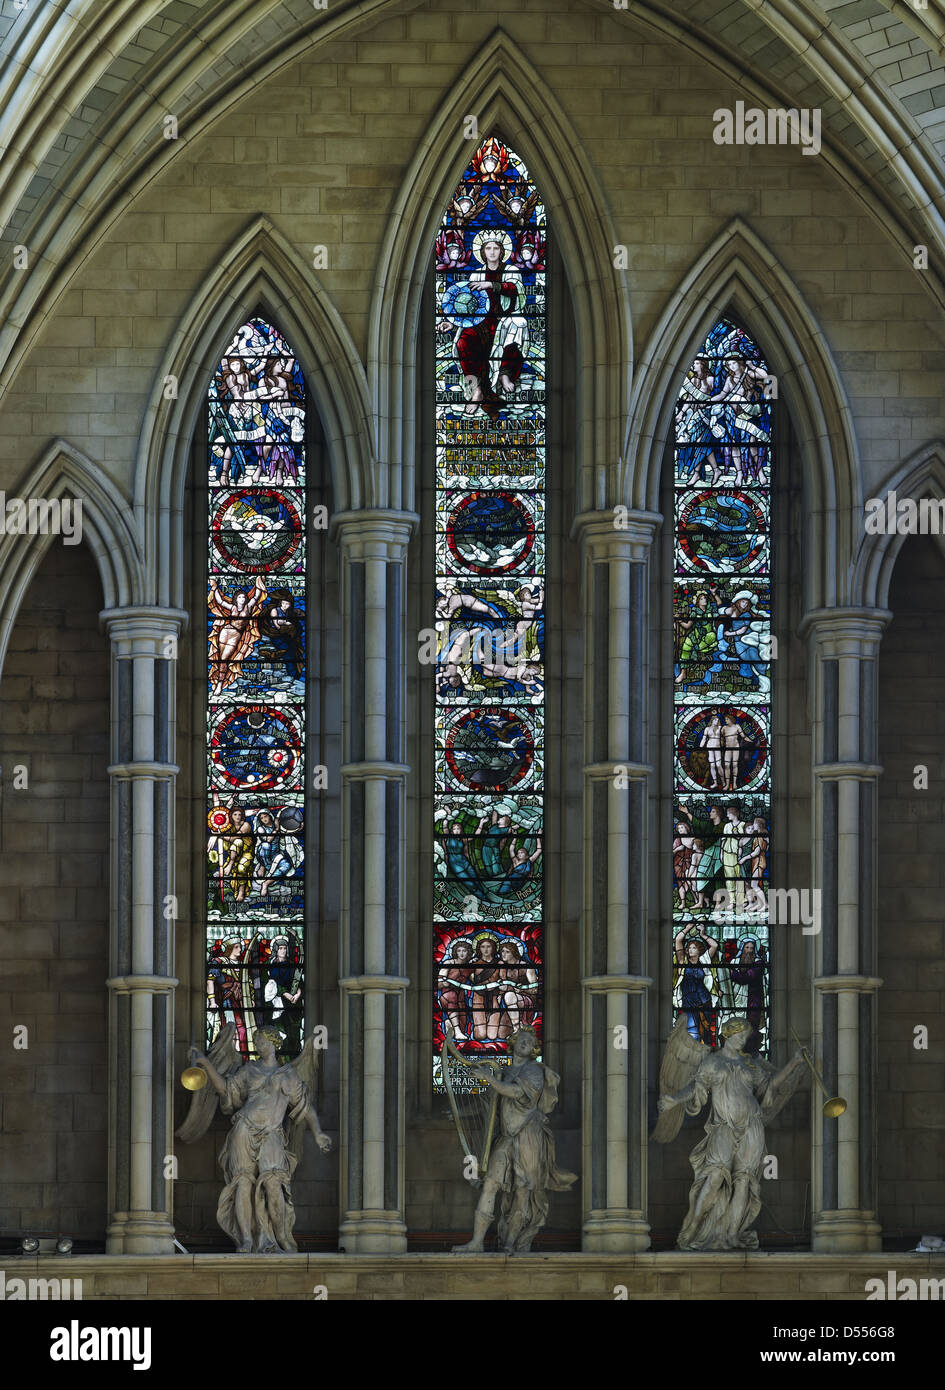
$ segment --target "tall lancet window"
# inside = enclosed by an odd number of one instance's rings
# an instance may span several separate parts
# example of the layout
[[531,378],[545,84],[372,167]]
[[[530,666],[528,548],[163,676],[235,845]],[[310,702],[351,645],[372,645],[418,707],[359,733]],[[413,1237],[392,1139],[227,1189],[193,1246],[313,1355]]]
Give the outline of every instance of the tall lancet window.
[[768,1035],[769,883],[771,780],[771,401],[767,399],[769,372],[756,345],[736,325],[722,318],[711,329],[681,388],[675,409],[674,678],[673,1017],[685,1014],[691,1036],[715,1047],[727,1017],[746,1016],[755,1028],[749,1048],[765,1049]]
[[211,1043],[224,1025],[235,1024],[235,1042],[244,1056],[254,1055],[253,1033],[266,1022],[284,1033],[284,1053],[294,1057],[301,1049],[304,991],[304,884],[303,861],[306,648],[305,449],[305,385],[294,351],[272,326],[254,317],[239,329],[214,374],[208,397],[208,680],[206,766],[207,804],[207,1043]]
[[462,1054],[505,1057],[505,1043],[518,1026],[542,1024],[543,900],[542,878],[544,673],[545,211],[523,161],[495,137],[479,145],[447,209],[435,245],[436,500],[435,517],[437,663],[434,821],[434,1082],[441,1088],[440,1049],[448,1029]]

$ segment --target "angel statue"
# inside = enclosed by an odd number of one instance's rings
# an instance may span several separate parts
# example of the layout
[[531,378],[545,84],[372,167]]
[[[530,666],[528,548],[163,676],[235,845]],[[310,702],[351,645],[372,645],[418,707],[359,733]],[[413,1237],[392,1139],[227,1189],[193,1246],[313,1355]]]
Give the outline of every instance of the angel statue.
[[[549,1208],[548,1191],[566,1191],[578,1177],[556,1167],[554,1145],[548,1116],[557,1103],[559,1075],[535,1059],[540,1047],[535,1029],[526,1025],[515,1032],[508,1041],[512,1065],[500,1067],[473,1063],[453,1050],[454,1061],[471,1067],[474,1077],[493,1090],[492,1105],[498,1098],[501,1135],[491,1150],[491,1124],[482,1163],[478,1166],[483,1186],[475,1212],[473,1238],[466,1244],[453,1247],[455,1253],[483,1253],[485,1236],[494,1219],[497,1194],[503,1193],[498,1226],[499,1242],[507,1255],[527,1253],[536,1234],[546,1221]],[[461,1130],[461,1143],[468,1154]]]
[[224,1114],[232,1115],[231,1127],[219,1156],[226,1183],[218,1201],[217,1222],[236,1244],[238,1254],[297,1251],[292,1232],[296,1218],[291,1198],[291,1179],[300,1158],[305,1129],[310,1129],[321,1152],[328,1152],[332,1142],[322,1130],[312,1100],[319,1057],[311,1037],[293,1062],[280,1066],[275,1053],[284,1041],[282,1032],[270,1024],[256,1029],[253,1039],[259,1060],[244,1062],[234,1043],[235,1027],[231,1023],[222,1029],[207,1057],[190,1048],[191,1062],[205,1071],[211,1084],[193,1093],[189,1114],[176,1134],[185,1142],[194,1142],[205,1134],[216,1112],[218,1098]]
[[689,1035],[687,1015],[681,1014],[669,1036],[660,1071],[659,1118],[651,1138],[666,1144],[678,1135],[684,1112],[695,1115],[706,1105],[711,1094],[711,1114],[705,1126],[705,1136],[689,1157],[695,1175],[689,1194],[689,1209],[676,1244],[681,1251],[757,1249],[760,1242],[753,1226],[761,1208],[761,1169],[765,1150],[764,1121],[777,1115],[799,1086],[808,1065],[800,1049],[781,1071],[763,1057],[745,1055],[744,1048],[755,1029],[746,1017],[730,1017],[719,1030],[724,1045],[716,1051]]

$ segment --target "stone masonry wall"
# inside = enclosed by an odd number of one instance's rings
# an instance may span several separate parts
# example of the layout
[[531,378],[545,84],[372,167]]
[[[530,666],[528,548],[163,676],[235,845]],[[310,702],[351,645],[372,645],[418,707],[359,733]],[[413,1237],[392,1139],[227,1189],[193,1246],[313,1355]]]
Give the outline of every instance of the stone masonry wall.
[[[945,1230],[945,942],[942,907],[945,892],[945,739],[940,716],[945,693],[945,560],[929,538],[907,540],[895,568],[888,605],[895,615],[882,641],[880,668],[880,761],[886,771],[880,783],[879,828],[879,975],[885,982],[879,993],[878,1075],[879,1135],[879,1215],[887,1237]],[[925,1024],[929,1030],[927,1051],[914,1048],[914,1027]],[[928,790],[915,789],[914,780],[919,764],[928,768]]]
[[[0,814],[0,947],[4,954],[0,1002],[4,1047],[0,1065],[0,1228],[5,1234],[63,1234],[105,1242],[107,1161],[105,1065],[107,947],[108,743],[108,644],[97,623],[103,595],[94,562],[85,546],[69,547],[54,539],[26,595],[12,634],[0,689],[0,763],[2,767],[2,810]],[[28,1028],[28,1048],[11,1050],[11,1028],[22,1023]],[[14,764],[28,767],[28,788],[13,789]]]

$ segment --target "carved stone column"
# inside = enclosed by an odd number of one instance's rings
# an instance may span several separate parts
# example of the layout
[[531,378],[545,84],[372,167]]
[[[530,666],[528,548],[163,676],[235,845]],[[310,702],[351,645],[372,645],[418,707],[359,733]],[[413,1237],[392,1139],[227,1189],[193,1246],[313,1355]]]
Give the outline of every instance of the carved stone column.
[[109,1209],[106,1249],[109,1254],[173,1254],[171,1179],[165,1176],[165,1160],[171,1148],[173,1096],[172,1041],[175,912],[171,908],[176,774],[175,751],[176,642],[186,623],[186,613],[166,608],[131,607],[104,611],[99,618],[111,641],[111,800],[109,912],[110,944],[108,991]]
[[409,982],[404,976],[404,815],[406,776],[403,745],[405,577],[407,543],[418,518],[409,512],[369,510],[339,514],[333,521],[333,534],[341,546],[343,622],[345,629],[342,795],[343,855],[341,970],[341,1207],[340,1248],[348,1253],[394,1253],[406,1250],[404,1155],[404,994]]
[[878,778],[877,699],[878,654],[882,634],[892,615],[884,609],[833,609],[808,612],[800,629],[810,639],[813,766],[813,846],[814,882],[821,892],[821,929],[813,938],[812,1036],[827,1089],[848,1099],[848,1110],[836,1120],[823,1117],[819,1090],[814,1090],[812,1110],[812,1249],[841,1252],[881,1250],[881,1231],[876,1216],[877,1117],[875,1101],[876,1013],[877,911],[876,879]]
[[632,512],[621,516],[619,529],[612,510],[580,514],[572,532],[582,542],[585,631],[585,746],[583,958],[584,966],[584,1119],[583,1123],[584,1219],[583,1249],[591,1251],[633,1252],[649,1248],[649,1229],[646,1217],[646,1122],[647,990],[653,983],[646,973],[646,857],[650,767],[646,760],[646,706],[648,634],[648,556],[660,515]]

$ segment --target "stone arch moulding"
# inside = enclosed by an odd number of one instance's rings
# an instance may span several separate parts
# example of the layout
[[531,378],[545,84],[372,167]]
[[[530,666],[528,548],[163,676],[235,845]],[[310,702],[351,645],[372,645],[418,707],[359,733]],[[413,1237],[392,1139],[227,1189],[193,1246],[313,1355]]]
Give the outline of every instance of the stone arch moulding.
[[[861,528],[861,541],[856,555],[851,603],[855,606],[887,608],[890,583],[899,554],[909,535],[896,532],[869,535]],[[899,499],[910,499],[917,502],[923,499],[945,499],[945,441],[935,440],[926,444],[901,463],[874,496],[884,498],[893,491]],[[932,536],[941,551],[945,555],[945,534]]]
[[[191,306],[176,329],[154,381],[143,423],[135,468],[135,509],[146,542],[148,601],[178,608],[182,606],[183,502],[193,436],[211,375],[235,330],[254,312],[263,313],[287,338],[296,351],[324,431],[329,454],[335,511],[382,505],[376,500],[381,487],[370,453],[370,410],[365,371],[353,340],[326,292],[283,235],[266,217],[258,217],[244,231],[195,293]],[[167,378],[176,378],[177,399],[164,399]]]
[[417,148],[391,212],[378,263],[368,332],[368,373],[375,410],[377,458],[389,469],[390,492],[378,505],[414,511],[417,427],[415,417],[417,350],[421,299],[437,225],[471,152],[463,133],[464,120],[474,114],[480,139],[496,130],[524,160],[540,192],[560,247],[573,302],[578,346],[578,442],[574,502],[577,513],[603,503],[616,488],[619,452],[632,372],[632,342],[629,292],[625,274],[613,266],[616,233],[602,193],[567,116],[526,57],[501,29],[496,30],[452,87]]
[[735,218],[709,245],[686,274],[659,317],[635,375],[624,454],[627,461],[620,500],[641,510],[659,511],[660,481],[680,374],[693,359],[714,319],[727,312],[740,320],[759,345],[778,376],[778,395],[786,404],[799,440],[804,480],[805,512],[810,524],[805,552],[805,610],[849,602],[855,518],[862,499],[856,438],[850,408],[829,347],[801,293],[768,247],[741,218]]
[[[114,482],[93,461],[64,439],[52,442],[34,468],[24,477],[10,497],[43,499],[48,502],[66,497],[82,502],[81,537],[94,557],[102,583],[105,609],[142,603],[143,569],[139,534],[131,508],[117,492]],[[0,674],[4,665],[8,641],[22,601],[50,544],[64,542],[54,535],[27,536],[4,534],[0,540]]]

